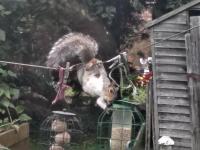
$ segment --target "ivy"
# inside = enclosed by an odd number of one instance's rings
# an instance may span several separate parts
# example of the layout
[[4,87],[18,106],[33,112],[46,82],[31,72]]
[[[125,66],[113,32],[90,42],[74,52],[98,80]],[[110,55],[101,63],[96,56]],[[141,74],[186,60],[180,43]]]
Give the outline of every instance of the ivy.
[[[1,66],[0,71],[0,114],[5,117],[1,117],[0,120],[0,129],[3,130],[1,129],[11,128],[11,127],[16,129],[17,131],[18,129],[18,127],[16,123],[17,123],[30,120],[31,119],[28,115],[24,114],[24,109],[22,105],[17,105],[17,107],[14,103],[14,100],[19,98],[20,94],[20,91],[12,81],[12,79],[18,78],[17,77],[17,75],[13,72],[10,70],[5,67],[7,66]],[[18,116],[14,118],[13,119],[13,115]]]
[[176,1],[172,0],[157,0],[155,5],[153,9],[153,14],[155,19],[156,18],[177,8],[180,7],[185,4],[192,1],[193,0],[174,0]]

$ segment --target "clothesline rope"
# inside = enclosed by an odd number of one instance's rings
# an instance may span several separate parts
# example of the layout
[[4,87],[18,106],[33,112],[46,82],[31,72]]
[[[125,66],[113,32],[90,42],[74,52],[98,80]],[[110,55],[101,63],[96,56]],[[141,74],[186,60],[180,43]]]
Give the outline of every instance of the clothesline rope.
[[[28,67],[31,67],[45,69],[52,70],[56,70],[59,68],[53,67],[49,67],[40,65],[28,64],[16,62],[6,61],[0,60],[0,63],[2,63],[16,65]],[[172,35],[157,42],[155,42],[145,47],[146,48],[151,47],[151,46],[159,44],[174,37],[176,37],[181,34],[185,33],[195,28],[200,27],[200,25],[196,26],[190,28],[186,30],[184,30],[178,33]],[[120,56],[118,55],[114,57],[109,60],[102,62],[103,63],[108,63],[118,58]],[[82,65],[82,63],[78,63],[80,64],[76,64],[69,67],[69,69],[70,71],[74,69],[76,67],[80,65]]]
[[[8,61],[4,61],[0,60],[0,63],[2,63],[16,65],[28,67],[40,68],[43,69],[54,70],[58,70],[58,68],[54,67],[50,67],[39,65],[28,64],[15,62]],[[81,65],[81,62],[80,64],[76,64],[69,67],[69,70],[74,70],[72,69],[79,65]]]

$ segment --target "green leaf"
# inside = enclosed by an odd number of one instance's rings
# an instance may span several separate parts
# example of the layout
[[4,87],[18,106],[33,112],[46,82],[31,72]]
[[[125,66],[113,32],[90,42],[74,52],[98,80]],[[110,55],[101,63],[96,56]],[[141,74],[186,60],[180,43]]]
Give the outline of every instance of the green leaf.
[[9,99],[11,98],[11,95],[10,90],[6,90],[5,88],[4,92],[5,96]]
[[14,103],[13,105],[10,101],[9,107],[15,109]]
[[1,88],[0,90],[0,95],[1,97],[4,93],[4,92]]
[[25,114],[21,114],[19,117],[20,121],[27,121],[31,120],[31,116],[30,118],[29,116]]
[[0,68],[0,74],[5,77],[6,75],[7,77],[7,71],[4,70]]
[[0,101],[0,104],[5,107],[9,107],[10,103],[10,101],[6,99],[4,99]]
[[13,12],[9,11],[4,11],[3,14],[5,15],[9,15]]
[[8,85],[4,83],[2,83],[1,85],[0,83],[0,88],[3,93],[6,97],[6,98],[10,99],[11,97],[10,89]]
[[18,107],[17,105],[15,109],[18,114],[20,114],[24,111],[24,107],[22,105],[18,105]]
[[13,72],[9,70],[8,72],[7,70],[8,75],[15,78],[18,76]]
[[0,113],[5,114],[6,110],[5,112],[5,109],[0,108]]
[[20,21],[25,22],[27,21],[27,18],[26,17],[22,17],[20,20]]
[[9,118],[7,117],[5,118],[4,119],[4,123],[8,123],[9,122]]
[[20,90],[15,88],[11,88],[13,89],[10,89],[10,92],[13,97],[13,99],[18,99],[20,95]]
[[0,11],[4,10],[5,9],[3,5],[0,5]]
[[6,34],[4,30],[0,29],[0,41],[5,41],[6,39]]
[[74,89],[70,87],[68,88],[64,91],[64,95],[67,96],[74,96],[76,93],[76,91],[72,90]]

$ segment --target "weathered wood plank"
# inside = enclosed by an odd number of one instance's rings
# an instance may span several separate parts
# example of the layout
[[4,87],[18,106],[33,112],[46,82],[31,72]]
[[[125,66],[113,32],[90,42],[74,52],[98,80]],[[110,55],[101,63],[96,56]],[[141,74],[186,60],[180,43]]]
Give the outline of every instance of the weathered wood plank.
[[179,147],[179,150],[182,150],[182,148],[189,148],[190,149],[192,145],[191,144],[191,139],[187,139],[179,138],[174,137],[173,139],[175,142],[175,146],[174,144],[173,149],[175,147]]
[[[177,34],[177,32],[171,32],[173,31],[165,32],[158,32],[154,31],[153,35],[155,40],[162,40],[170,37],[175,34]],[[183,41],[184,39],[184,37],[185,33],[181,34],[180,34],[176,36],[169,39],[168,38],[169,41],[174,40],[176,41],[177,40]]]
[[168,65],[158,65],[156,69],[158,73],[162,73],[160,72],[167,73],[183,73],[181,74],[186,73],[186,67],[182,66],[170,65],[166,64]]
[[169,47],[163,46],[157,46],[155,43],[155,48],[158,49],[176,49],[185,50],[185,47],[179,47],[167,46]]
[[186,57],[186,55],[185,51],[179,50],[173,50],[169,51],[166,49],[157,49],[156,53],[154,54],[157,56],[165,56],[180,57]]
[[[186,34],[186,55],[187,69],[187,73],[191,73],[193,72],[192,61],[192,53],[193,53],[191,48],[192,48],[190,44],[191,44],[190,34]],[[192,96],[194,91],[193,90],[193,82],[192,78],[189,78],[188,81],[189,92],[191,105],[191,129],[192,127],[191,131],[192,131],[194,127],[193,123],[194,125],[194,121],[192,120],[196,119],[194,117],[195,110],[193,108],[193,96]],[[193,135],[192,133],[191,138],[192,149],[195,150],[196,144],[194,134]]]
[[175,33],[176,34],[184,31],[182,30],[175,29],[177,30],[173,29],[174,30],[170,29],[158,29],[154,31],[159,32],[170,32],[170,31]]
[[158,97],[158,104],[165,104],[177,106],[190,106],[190,102],[187,98],[183,98],[169,97]]
[[[192,132],[193,130],[192,139],[192,145],[194,150],[196,150],[200,149],[200,141],[199,143],[200,135],[200,131],[199,133],[200,125],[200,99],[199,101],[200,93],[200,81],[198,80],[194,80],[191,78],[189,78],[189,83],[188,83],[190,94],[191,101],[191,105],[192,125]],[[188,73],[195,73],[200,74],[200,50],[199,52],[200,46],[200,41],[199,43],[200,35],[200,30],[199,28],[195,28],[191,31],[190,35],[186,35],[186,42],[187,50],[186,48],[187,58],[187,63]],[[196,17],[190,17],[191,27],[194,27],[199,25],[200,23],[200,17],[198,16],[194,16]]]
[[167,121],[182,122],[186,122],[190,123],[191,121],[191,119],[189,115],[177,114],[159,113],[159,120],[163,121]]
[[173,140],[174,136],[176,138],[191,139],[191,132],[190,131],[178,130],[174,130],[160,129],[160,136],[170,136]]
[[[185,50],[185,46],[184,48],[177,48],[179,49],[172,48],[168,48],[164,47],[166,48],[163,47],[161,48],[157,48],[156,47],[155,52],[159,52],[166,51],[166,52],[171,53],[171,52],[174,53],[182,53],[186,54]],[[176,52],[173,52],[174,51]]]
[[167,121],[167,122],[160,121],[159,124],[159,128],[167,129],[171,129],[184,130],[191,131],[191,124],[190,123],[186,123],[174,122],[170,121],[172,122]]
[[188,98],[188,92],[185,90],[178,90],[164,89],[158,89],[157,91],[157,95],[160,96],[173,97],[184,98]]
[[156,64],[159,65],[175,65],[186,66],[186,60],[181,58],[173,57],[157,57],[155,61]]
[[148,86],[148,97],[146,101],[146,127],[145,142],[145,150],[150,150],[151,146],[152,136],[152,113],[151,115],[152,111],[152,107],[153,95],[153,82],[151,79]]
[[157,80],[168,81],[186,81],[184,82],[188,81],[187,76],[186,74],[182,74],[168,73],[159,73],[157,76]]
[[177,90],[175,89],[182,90],[187,90],[188,88],[187,84],[182,82],[170,81],[159,81],[157,84],[157,88],[164,89],[172,89]]
[[[159,135],[158,118],[159,120],[158,116],[157,105],[157,97],[156,82],[156,78],[153,77],[153,100],[152,117],[152,124],[153,128],[152,126],[153,132],[152,130],[153,140],[153,149],[155,150],[159,150],[158,141],[157,143],[159,136]],[[155,59],[156,61],[155,52],[155,45],[153,45],[151,46],[152,54],[152,67],[154,76],[158,75],[157,74],[156,69],[156,63]],[[154,43],[154,39],[153,35],[154,29],[153,27],[151,30],[151,43]]]
[[174,47],[172,48],[178,48],[176,47],[180,48],[179,47],[183,48],[184,47],[185,49],[185,42],[181,41],[171,41],[173,40],[169,41],[167,40],[165,41],[159,41],[161,40],[155,41],[155,44],[156,42],[155,47],[162,47],[160,46],[168,48],[170,47],[170,48]]
[[191,148],[192,146],[191,145],[191,141],[186,142],[182,141],[184,142],[176,142],[175,140],[175,146],[180,147],[181,147],[179,150],[182,150],[182,147],[186,148]]
[[20,125],[19,128],[18,132],[17,133],[16,129],[11,129],[4,132],[0,133],[0,144],[1,144],[5,146],[9,147],[20,142],[29,137],[29,125],[28,123],[24,123]]
[[200,10],[200,4],[199,4],[195,6],[194,6],[191,8],[189,9],[194,10],[195,9]]
[[[174,38],[166,39],[169,41],[173,41],[184,42],[185,39],[182,37],[176,37],[178,38]],[[160,38],[154,38],[154,40],[159,41],[163,41],[167,38],[169,37],[164,38],[166,37],[162,37]],[[159,31],[159,33],[160,33],[160,32]]]
[[188,148],[187,146],[187,148],[178,146],[177,148],[177,146],[173,146],[173,150],[192,150],[192,148]]
[[[147,26],[144,26],[148,28],[154,26],[161,22],[165,22],[169,21],[167,22],[171,21],[172,19],[172,22],[177,23],[175,22],[179,23],[180,20],[182,24],[183,23],[187,24],[188,22],[188,20],[186,19],[187,20],[182,20],[182,19],[183,18],[181,17],[177,16],[180,18],[181,18],[181,19],[179,19],[178,19],[175,17],[173,16],[181,15],[185,15],[185,17],[182,17],[187,19],[187,11],[183,11],[189,8],[198,4],[200,2],[198,1],[193,1],[189,3],[188,4],[183,6],[168,13],[159,18],[152,21],[145,25]],[[171,20],[170,19],[171,17]]]
[[[155,28],[155,31],[166,30],[167,28],[167,31],[173,32],[175,30],[183,31],[188,29],[188,28],[187,24],[179,24],[175,23],[177,24],[171,23],[160,23],[162,24],[158,24]],[[183,16],[184,20],[185,18],[184,17],[186,16]]]
[[185,11],[183,12],[175,15],[175,16],[168,19],[164,21],[163,22],[163,23],[167,23],[180,24],[187,24],[187,20],[188,22],[187,17],[187,12]]
[[159,105],[158,108],[158,112],[167,113],[181,114],[185,114],[189,115],[190,113],[190,107],[184,106],[185,107],[181,106],[167,105]]
[[168,23],[174,24],[183,25],[187,24],[187,20],[186,16],[187,16],[186,12],[181,12],[183,13],[176,14],[175,16],[171,17],[161,23],[165,24]]

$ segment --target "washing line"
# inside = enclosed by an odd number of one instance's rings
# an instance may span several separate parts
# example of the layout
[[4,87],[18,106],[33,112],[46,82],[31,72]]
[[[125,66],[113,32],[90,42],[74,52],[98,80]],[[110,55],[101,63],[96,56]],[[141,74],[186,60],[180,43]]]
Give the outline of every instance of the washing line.
[[[52,70],[58,70],[59,66],[58,68],[54,67],[49,67],[40,65],[28,64],[16,62],[7,61],[3,60],[0,60],[0,63],[10,64],[12,65],[16,65],[28,67],[38,68]],[[170,39],[174,37],[178,37],[178,35],[185,33],[195,28],[196,28],[200,27],[200,25],[196,26],[195,26],[177,33],[172,35],[157,42],[155,42],[144,47],[144,49],[152,46],[155,45],[159,44]],[[69,67],[70,72],[71,71],[78,66],[82,65],[82,63],[78,63],[80,64],[76,64]],[[115,58],[120,55],[117,55],[109,60],[103,62],[100,63],[109,63],[111,59],[112,61],[113,59],[114,58]]]

